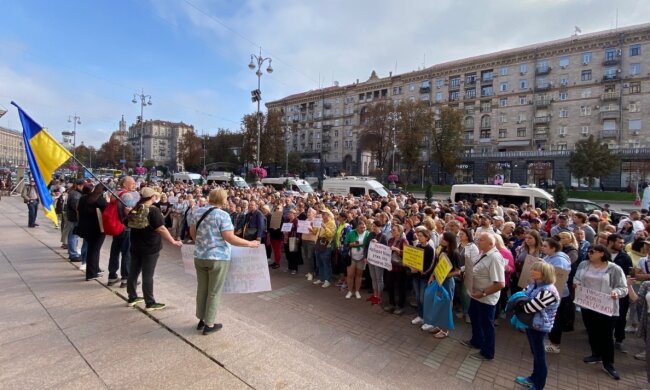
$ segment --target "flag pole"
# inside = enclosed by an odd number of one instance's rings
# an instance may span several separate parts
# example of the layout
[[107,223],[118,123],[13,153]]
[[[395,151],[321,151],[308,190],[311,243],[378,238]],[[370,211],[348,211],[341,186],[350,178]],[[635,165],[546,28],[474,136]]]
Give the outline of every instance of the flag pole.
[[103,184],[103,182],[90,170],[73,155],[70,156],[71,160],[72,159],[80,166],[86,171],[96,180],[103,185],[105,189],[109,191],[113,197],[114,197],[122,203],[124,207],[128,207],[124,201],[107,186]]

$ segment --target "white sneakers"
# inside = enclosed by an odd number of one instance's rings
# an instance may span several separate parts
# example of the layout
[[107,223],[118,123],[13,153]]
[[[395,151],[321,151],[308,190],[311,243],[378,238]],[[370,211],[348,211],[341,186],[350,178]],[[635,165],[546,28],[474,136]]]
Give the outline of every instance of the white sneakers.
[[313,276],[312,273],[307,273],[307,275],[306,276],[308,281],[312,281],[313,280]]
[[425,331],[430,331],[434,329],[435,327],[435,326],[428,324],[423,324],[421,327],[422,330]]
[[[324,282],[321,282],[323,281],[317,280],[313,282],[314,285],[318,285]],[[307,279],[310,280],[312,279]]]
[[350,299],[352,296],[352,292],[350,291],[349,290],[345,296],[345,299]]
[[424,323],[423,319],[420,317],[418,316],[412,320],[411,323],[414,325],[420,325]]
[[322,285],[321,287],[324,288],[326,288],[330,286],[331,285],[329,281],[325,281]]
[[79,268],[81,271],[86,271],[86,264],[81,264]]
[[356,291],[355,294],[356,299],[361,299],[361,295],[359,291]]

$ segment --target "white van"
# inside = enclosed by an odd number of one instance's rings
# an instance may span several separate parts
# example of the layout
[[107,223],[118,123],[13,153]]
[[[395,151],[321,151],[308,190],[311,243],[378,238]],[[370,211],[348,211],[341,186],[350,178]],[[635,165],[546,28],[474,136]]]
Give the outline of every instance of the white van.
[[181,182],[186,184],[191,183],[195,185],[200,185],[202,180],[202,176],[200,174],[187,172],[178,172],[173,175],[173,181],[176,182]]
[[294,177],[280,177],[276,178],[265,178],[260,181],[265,186],[271,186],[277,190],[281,190],[285,189],[285,184],[288,180],[289,184],[289,190],[296,191],[302,193],[309,193],[313,192],[313,189],[308,182],[302,179]]
[[384,197],[388,196],[389,192],[382,184],[370,177],[364,177],[347,176],[343,177],[329,178],[323,181],[322,190],[336,195],[341,195],[345,196],[351,194],[356,197],[367,195]]
[[235,187],[240,188],[250,188],[248,184],[243,178],[239,176],[233,176],[232,172],[213,171],[206,177],[207,184],[211,184],[215,183],[219,185],[230,184],[232,179]]
[[525,202],[528,204],[544,210],[549,206],[549,202],[553,202],[554,200],[552,195],[542,189],[530,186],[523,187],[515,183],[505,183],[502,185],[489,185],[461,184],[453,185],[450,197],[454,203],[460,200],[466,200],[472,203],[479,198],[485,201],[496,199],[500,205],[506,205],[514,204],[518,206]]

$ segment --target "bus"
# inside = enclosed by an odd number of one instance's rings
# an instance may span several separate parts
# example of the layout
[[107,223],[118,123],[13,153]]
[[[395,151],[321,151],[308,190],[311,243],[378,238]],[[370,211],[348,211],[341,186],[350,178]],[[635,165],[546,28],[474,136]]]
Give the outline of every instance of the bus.
[[513,204],[518,206],[525,202],[529,205],[545,210],[554,200],[552,195],[542,189],[531,186],[521,186],[515,183],[505,183],[502,185],[489,185],[461,184],[453,185],[450,197],[453,202],[457,202],[461,200],[472,203],[479,199],[486,201],[496,199],[500,205],[508,205]]

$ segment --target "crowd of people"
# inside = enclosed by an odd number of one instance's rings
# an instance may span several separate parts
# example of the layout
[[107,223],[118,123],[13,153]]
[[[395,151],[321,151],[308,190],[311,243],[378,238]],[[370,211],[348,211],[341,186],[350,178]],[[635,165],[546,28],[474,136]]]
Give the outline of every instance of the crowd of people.
[[[153,296],[153,274],[163,239],[172,244],[193,243],[197,281],[197,329],[208,335],[223,326],[215,321],[220,297],[230,259],[230,245],[253,247],[264,244],[270,269],[281,268],[283,256],[290,275],[304,274],[307,281],[324,288],[339,288],[342,300],[361,299],[367,289],[367,302],[397,316],[405,315],[410,304],[417,310],[410,322],[440,340],[449,336],[456,320],[471,324],[473,337],[462,344],[477,351],[470,356],[481,361],[495,359],[495,326],[504,319],[509,300],[523,296],[520,316],[530,315],[526,332],[534,359],[533,373],[515,378],[518,383],[532,389],[544,389],[546,378],[546,353],[561,354],[563,333],[574,331],[575,312],[580,311],[592,353],[583,359],[587,364],[600,363],[610,377],[620,379],[614,364],[615,351],[626,352],[626,334],[637,331],[650,349],[647,314],[650,284],[650,217],[644,209],[613,225],[609,213],[597,211],[590,215],[566,209],[549,208],[545,211],[528,204],[508,205],[492,200],[426,202],[404,194],[377,199],[316,193],[298,196],[268,187],[244,189],[165,181],[138,183],[129,175],[116,182],[92,184],[88,179],[66,184],[55,180],[50,186],[62,223],[61,245],[68,250],[70,261],[82,263],[88,281],[100,277],[99,253],[105,237],[98,227],[97,210],[103,210],[118,196],[132,202],[118,202],[119,217],[125,224],[124,232],[112,238],[107,282],[127,288],[130,306],[145,301],[147,311],[164,308]],[[616,315],[610,316],[573,304],[578,285],[612,296]],[[391,252],[391,270],[367,262],[371,243],[384,244]],[[402,257],[407,246],[417,247],[424,254],[421,270],[405,265]],[[527,257],[539,257],[523,287],[520,280]],[[451,265],[440,284],[434,272],[443,260]],[[556,268],[570,273],[566,284],[556,289]],[[136,296],[139,274],[142,273],[143,298]],[[30,203],[34,194],[27,187],[22,196]],[[133,204],[131,197],[139,190],[139,200]],[[309,221],[306,231],[299,221]],[[645,361],[645,352],[634,356]],[[84,239],[79,251],[79,237]]]

